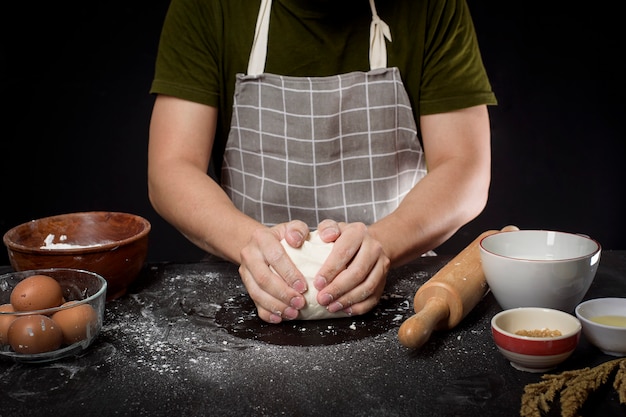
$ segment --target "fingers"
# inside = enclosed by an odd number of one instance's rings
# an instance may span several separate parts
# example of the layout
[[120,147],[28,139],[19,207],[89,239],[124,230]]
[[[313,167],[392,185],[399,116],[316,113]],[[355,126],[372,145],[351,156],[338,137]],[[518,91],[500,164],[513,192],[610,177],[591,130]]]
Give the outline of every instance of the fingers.
[[[321,291],[327,285],[334,280],[339,273],[346,269],[362,246],[365,239],[369,236],[367,228],[363,223],[355,223],[347,224],[345,223],[337,224],[341,231],[341,237],[334,242],[333,250],[318,273],[314,280],[315,288]],[[370,270],[378,256],[370,261],[370,268],[356,265],[366,270]]]
[[343,272],[330,284],[324,290],[321,296],[318,295],[318,302],[323,305],[326,305],[329,312],[343,311],[352,315],[359,315],[367,312],[377,305],[384,291],[389,262],[384,260],[379,260],[369,272],[363,277],[363,273],[357,268],[350,266]]
[[[266,273],[254,276],[245,267],[240,267],[240,275],[245,286],[249,294],[256,305],[259,317],[263,320],[269,323],[279,323],[284,319],[291,320],[296,319],[299,313],[299,309],[303,308],[305,303],[304,298],[298,295],[294,296],[285,292],[281,292],[286,286],[274,285],[282,281],[281,277],[277,275],[268,267]],[[273,289],[277,289],[279,293],[276,297],[270,293]]]
[[383,293],[390,264],[390,260],[385,255],[381,244],[370,236],[365,225],[357,223],[349,224],[341,224],[341,237],[335,241],[334,248],[315,281],[315,285],[319,292],[317,299],[320,304],[326,306],[330,312],[344,311],[349,314],[359,315],[371,310],[379,301]]
[[[264,228],[254,232],[248,245],[242,249],[239,273],[243,283],[256,306],[262,320],[272,323],[277,323],[285,319],[296,319],[299,310],[306,304],[302,294],[306,289],[306,281],[300,272],[289,258],[280,242],[281,236],[287,229],[280,231]],[[292,231],[298,232],[302,230],[301,225],[293,225]]]
[[283,225],[279,225],[272,229],[277,238],[278,242],[269,238],[264,240],[261,244],[260,249],[267,252],[266,260],[266,265],[270,266],[286,284],[302,295],[307,289],[306,280],[300,271],[286,253],[280,241],[283,237],[291,247],[301,247],[308,236],[309,232],[309,228],[304,222],[296,220]]
[[319,223],[318,228],[318,233],[323,242],[334,242],[339,237],[341,233],[339,225],[335,220],[326,219]]
[[308,236],[309,230],[307,224],[299,220],[295,220],[285,224],[284,238],[289,245],[295,248],[300,248]]

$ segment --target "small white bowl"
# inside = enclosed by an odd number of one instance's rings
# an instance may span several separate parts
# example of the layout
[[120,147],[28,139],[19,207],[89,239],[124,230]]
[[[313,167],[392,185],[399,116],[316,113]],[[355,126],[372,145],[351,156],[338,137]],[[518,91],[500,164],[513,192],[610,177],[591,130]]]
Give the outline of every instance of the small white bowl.
[[480,241],[480,253],[483,271],[489,287],[500,306],[505,310],[520,307],[540,307],[556,309],[571,313],[587,292],[595,276],[599,263],[601,251],[601,244],[586,236],[562,232],[543,230],[521,230],[501,232],[488,236]]
[[[495,315],[491,321],[492,337],[498,349],[504,357],[508,359],[513,367],[519,370],[529,372],[546,372],[564,361],[573,353],[579,342],[581,331],[581,322],[571,314],[558,310],[532,307],[505,310]],[[516,334],[517,331],[559,331],[561,335],[549,336],[537,336]]]
[[575,312],[583,327],[583,333],[588,340],[605,354],[613,356],[626,356],[626,298],[597,298],[583,302],[577,306]]

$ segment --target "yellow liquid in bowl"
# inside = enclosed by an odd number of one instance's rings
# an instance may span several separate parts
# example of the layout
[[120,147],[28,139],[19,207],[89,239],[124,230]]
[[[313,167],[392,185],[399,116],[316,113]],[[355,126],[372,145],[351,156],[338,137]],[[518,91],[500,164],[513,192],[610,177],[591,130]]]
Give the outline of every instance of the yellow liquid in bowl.
[[601,316],[598,316],[590,318],[591,321],[601,324],[611,326],[622,327],[626,327],[626,316],[612,315],[605,315]]

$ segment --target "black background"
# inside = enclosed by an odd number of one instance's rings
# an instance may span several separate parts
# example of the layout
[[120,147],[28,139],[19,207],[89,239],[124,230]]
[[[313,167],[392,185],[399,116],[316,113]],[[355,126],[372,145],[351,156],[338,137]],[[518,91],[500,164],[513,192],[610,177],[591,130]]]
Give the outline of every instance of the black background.
[[[153,97],[148,94],[161,26],[169,0],[95,0],[81,3],[25,2],[2,7],[0,14],[0,92],[2,96],[0,154],[0,233],[31,219],[75,211],[104,210],[132,212],[146,217],[153,225],[149,261],[192,261],[204,255],[155,213],[147,199],[146,179],[148,128]],[[514,223],[523,229],[536,228],[559,230],[586,234],[598,240],[605,249],[626,249],[626,170],[624,166],[626,147],[623,127],[626,66],[622,59],[625,39],[619,10],[592,8],[586,3],[527,1],[468,0],[474,19],[484,60],[500,105],[491,108],[493,149],[493,176],[490,199],[484,212],[438,249],[439,253],[456,253],[483,231]],[[0,264],[8,264],[6,251],[0,251]]]

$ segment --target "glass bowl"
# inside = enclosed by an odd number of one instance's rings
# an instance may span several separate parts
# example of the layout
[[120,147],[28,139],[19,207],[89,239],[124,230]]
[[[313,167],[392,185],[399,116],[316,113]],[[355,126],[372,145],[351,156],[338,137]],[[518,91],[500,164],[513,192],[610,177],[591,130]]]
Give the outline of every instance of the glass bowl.
[[[100,275],[90,271],[67,268],[50,268],[6,273],[0,276],[0,357],[20,362],[35,363],[49,362],[81,353],[91,345],[102,328],[107,290],[107,281]],[[62,297],[61,304],[50,308],[26,311],[20,311],[21,307],[15,308],[15,300],[11,296],[15,287],[28,278],[41,275],[53,278],[60,285]],[[38,285],[30,285],[29,294],[39,290]],[[35,346],[42,343],[47,344],[44,351]],[[34,341],[30,345],[21,341],[25,338]],[[32,320],[42,326],[31,326]],[[62,336],[60,344],[58,340],[59,330]],[[19,298],[25,296],[20,292]],[[55,346],[50,351],[49,346]],[[15,324],[20,320],[20,325]],[[42,334],[41,329],[45,330]]]

